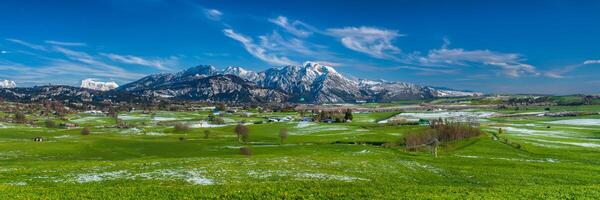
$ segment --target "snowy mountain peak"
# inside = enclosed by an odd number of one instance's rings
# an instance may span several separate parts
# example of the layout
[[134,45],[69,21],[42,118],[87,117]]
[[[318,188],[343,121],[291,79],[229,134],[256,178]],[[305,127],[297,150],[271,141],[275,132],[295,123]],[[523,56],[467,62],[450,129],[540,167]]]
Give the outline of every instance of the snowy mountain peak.
[[106,91],[114,89],[118,87],[119,87],[118,84],[112,81],[108,82],[104,82],[98,81],[95,79],[89,78],[81,81],[81,88],[94,89],[92,90]]
[[210,65],[198,65],[198,66],[190,68],[181,72],[180,73],[181,76],[185,77],[190,76],[194,77],[197,75],[201,75],[210,76],[218,74],[218,72],[214,66]]
[[241,67],[236,67],[230,66],[226,68],[220,73],[225,74],[229,74],[238,76],[244,79],[254,81],[258,78],[258,74],[255,72],[247,70]]
[[315,62],[308,61],[304,63],[304,67],[308,69],[313,70],[318,74],[336,74],[337,72],[333,67],[329,66],[316,62]]
[[8,80],[3,80],[5,81],[0,81],[0,88],[14,88],[16,87],[16,83],[14,81]]

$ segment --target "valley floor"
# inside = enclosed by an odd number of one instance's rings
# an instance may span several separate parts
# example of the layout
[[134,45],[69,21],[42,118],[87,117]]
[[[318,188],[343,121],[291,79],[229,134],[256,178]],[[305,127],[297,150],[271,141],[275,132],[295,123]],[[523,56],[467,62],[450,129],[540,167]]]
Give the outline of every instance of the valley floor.
[[[442,144],[437,158],[425,151],[410,152],[401,147],[392,147],[381,144],[398,142],[406,134],[420,130],[424,126],[393,126],[376,123],[397,113],[356,113],[352,123],[320,123],[278,122],[248,125],[250,134],[250,144],[242,144],[237,141],[233,125],[208,127],[200,124],[188,131],[176,131],[166,122],[175,121],[198,124],[208,113],[174,112],[161,112],[153,116],[134,112],[121,114],[120,118],[137,126],[130,129],[109,128],[114,124],[109,117],[84,114],[68,115],[69,120],[91,128],[91,135],[80,135],[80,128],[70,129],[46,128],[18,124],[0,123],[0,199],[233,199],[509,199],[597,199],[600,195],[600,127],[598,115],[575,117],[524,117],[506,118],[482,117],[481,128],[489,134],[480,137]],[[298,116],[298,113],[256,114],[243,117],[231,113],[224,118],[231,123],[241,120],[251,122],[266,117]],[[279,142],[278,131],[286,127],[290,134],[283,144]],[[252,152],[251,156],[240,155],[241,146],[248,146]],[[33,137],[44,137],[44,142],[32,142]],[[497,140],[491,139],[500,127],[504,132],[497,135]],[[208,139],[203,134],[208,128],[210,132]]]

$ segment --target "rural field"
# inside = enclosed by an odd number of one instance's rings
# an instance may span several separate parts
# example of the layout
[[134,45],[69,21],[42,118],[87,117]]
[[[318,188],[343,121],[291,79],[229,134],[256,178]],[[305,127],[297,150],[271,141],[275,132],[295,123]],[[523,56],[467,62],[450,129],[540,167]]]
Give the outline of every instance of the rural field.
[[[222,113],[223,124],[211,124],[205,120],[213,111],[158,111],[146,115],[142,111],[120,112],[117,118],[129,127],[117,127],[115,118],[102,114],[77,112],[55,119],[54,123],[73,123],[79,126],[68,128],[48,128],[45,124],[46,117],[30,114],[24,116],[34,124],[0,123],[0,199],[109,199],[118,198],[133,199],[178,198],[201,199],[280,199],[284,198],[323,199],[598,199],[600,193],[600,106],[558,106],[549,111],[533,107],[526,110],[511,110],[490,108],[436,111],[419,110],[384,112],[353,112],[351,122],[339,123],[312,122],[304,120],[301,112],[258,112],[254,109]],[[388,121],[400,117],[407,119],[435,120],[441,118],[475,120],[483,134],[456,140],[439,142],[434,156],[431,145],[408,149],[404,138],[411,134],[422,134],[429,126],[416,123],[395,124]],[[543,112],[552,113],[584,110],[589,115],[565,116],[544,116]],[[239,123],[248,129],[241,139],[235,134]],[[10,118],[12,113],[1,113],[0,117]],[[266,122],[273,118],[290,120]],[[287,137],[279,137],[283,129]],[[44,141],[32,141],[39,137]]]

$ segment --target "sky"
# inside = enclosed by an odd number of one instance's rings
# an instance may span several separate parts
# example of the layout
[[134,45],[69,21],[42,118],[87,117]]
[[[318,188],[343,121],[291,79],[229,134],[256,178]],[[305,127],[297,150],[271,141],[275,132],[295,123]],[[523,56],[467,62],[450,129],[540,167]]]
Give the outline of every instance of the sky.
[[492,93],[524,93],[549,94],[600,93],[600,1],[523,1],[405,0],[333,1],[322,0],[284,1],[254,1],[134,0],[108,0],[104,1],[72,0],[57,1],[5,0],[0,5],[0,80],[12,80],[20,87],[51,84],[79,85],[81,79],[92,78],[101,81],[114,81],[122,85],[153,73],[174,72],[198,65],[212,65],[218,68],[237,66],[256,71],[289,65],[301,65],[307,61],[319,62],[331,66],[348,77],[408,82],[424,85]]

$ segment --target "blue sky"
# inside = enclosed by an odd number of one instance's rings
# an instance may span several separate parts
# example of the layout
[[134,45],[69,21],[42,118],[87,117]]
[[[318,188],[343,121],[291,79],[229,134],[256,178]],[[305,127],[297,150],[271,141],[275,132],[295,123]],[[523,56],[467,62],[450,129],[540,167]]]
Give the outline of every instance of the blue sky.
[[276,66],[299,65],[306,61],[316,61],[330,64],[340,72],[352,77],[410,82],[419,84],[498,93],[538,93],[551,94],[600,93],[600,2],[596,1],[379,1],[204,1],[181,0],[46,1],[2,1],[0,10],[0,80],[14,80],[18,86],[53,84],[78,85],[81,79],[91,78],[123,84],[152,73],[177,71],[200,64],[209,64],[221,68],[228,66],[240,66],[257,71]]

